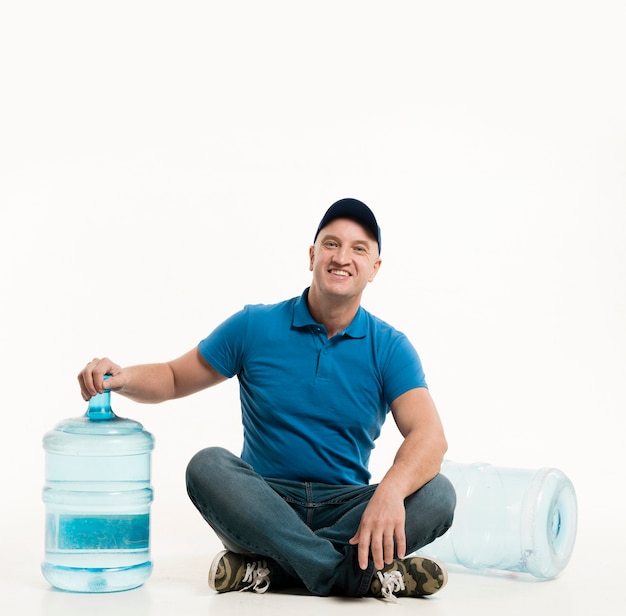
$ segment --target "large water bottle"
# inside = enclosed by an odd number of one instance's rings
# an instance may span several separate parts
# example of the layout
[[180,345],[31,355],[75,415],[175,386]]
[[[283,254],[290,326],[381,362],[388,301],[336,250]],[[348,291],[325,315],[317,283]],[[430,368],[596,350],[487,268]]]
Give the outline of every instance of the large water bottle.
[[109,390],[91,399],[84,417],[63,420],[44,436],[43,443],[46,454],[46,478],[43,496],[46,508],[45,558],[42,564],[43,576],[57,589],[80,592],[110,592],[126,590],[140,586],[146,581],[152,570],[149,542],[150,510],[153,494],[150,484],[150,458],[154,443],[153,438],[138,422],[118,417],[111,411]]
[[573,551],[577,527],[577,501],[574,488],[568,477],[560,470],[553,468],[534,470],[495,467],[488,464],[463,464],[445,460],[441,471],[454,485],[457,495],[457,504],[454,523],[449,531],[420,551],[446,563],[462,565],[476,570],[487,569],[527,573],[537,578],[548,579],[555,577],[565,568]]

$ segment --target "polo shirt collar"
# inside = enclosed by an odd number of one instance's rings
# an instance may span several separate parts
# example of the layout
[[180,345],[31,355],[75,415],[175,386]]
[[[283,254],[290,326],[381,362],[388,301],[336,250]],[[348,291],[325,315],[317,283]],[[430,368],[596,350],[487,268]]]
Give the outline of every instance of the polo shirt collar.
[[[304,290],[300,297],[296,298],[292,323],[293,327],[298,328],[319,327],[320,325],[313,318],[309,310],[307,300],[309,291],[309,287]],[[366,321],[366,316],[363,309],[360,305],[357,313],[349,326],[337,335],[342,335],[354,338],[364,338],[367,332]]]

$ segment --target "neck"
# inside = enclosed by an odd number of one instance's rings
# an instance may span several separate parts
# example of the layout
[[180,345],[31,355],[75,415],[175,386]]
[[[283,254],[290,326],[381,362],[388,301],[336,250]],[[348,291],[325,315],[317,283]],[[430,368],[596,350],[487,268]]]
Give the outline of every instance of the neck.
[[309,290],[308,297],[308,307],[311,314],[316,321],[324,326],[329,339],[350,325],[356,314],[359,308],[361,296],[349,297],[351,298],[334,296],[328,297],[323,295],[312,285]]

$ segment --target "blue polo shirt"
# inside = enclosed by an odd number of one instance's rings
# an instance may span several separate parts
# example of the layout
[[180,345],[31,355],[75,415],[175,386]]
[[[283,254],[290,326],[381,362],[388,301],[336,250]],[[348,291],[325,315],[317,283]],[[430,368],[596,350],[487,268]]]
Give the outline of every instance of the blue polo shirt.
[[346,329],[329,339],[324,327],[313,319],[307,305],[308,288],[301,296],[273,305],[249,305],[226,320],[198,345],[200,353],[215,369],[228,378],[237,375],[240,387],[244,441],[241,457],[264,477],[347,485],[367,485],[371,476],[368,470],[370,455],[393,400],[412,388],[427,386],[418,354],[405,335],[360,307],[353,321]]

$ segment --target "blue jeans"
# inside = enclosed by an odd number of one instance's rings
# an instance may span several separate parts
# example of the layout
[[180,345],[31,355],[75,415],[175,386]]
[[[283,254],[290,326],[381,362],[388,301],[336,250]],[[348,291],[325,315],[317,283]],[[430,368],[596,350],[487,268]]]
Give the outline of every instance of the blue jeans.
[[[187,468],[187,489],[191,500],[224,544],[225,548],[238,553],[259,555],[272,560],[272,587],[304,585],[314,595],[363,596],[368,592],[375,570],[372,560],[365,571],[360,569],[357,559],[357,547],[349,544],[359,525],[363,513],[376,486],[343,486],[263,478],[248,464],[225,449],[214,447],[202,450],[193,457]],[[407,554],[432,542],[451,526],[456,499],[453,486],[444,476],[439,475],[405,500]]]

